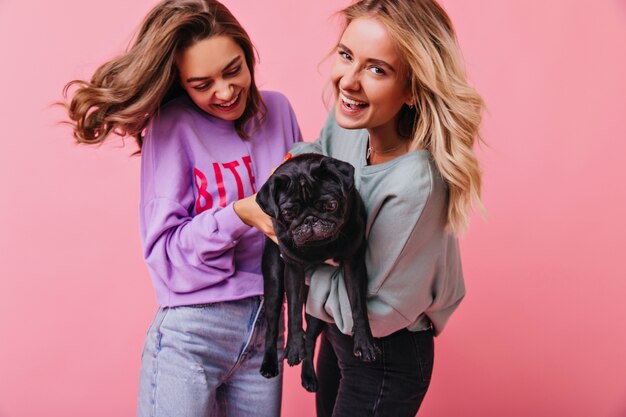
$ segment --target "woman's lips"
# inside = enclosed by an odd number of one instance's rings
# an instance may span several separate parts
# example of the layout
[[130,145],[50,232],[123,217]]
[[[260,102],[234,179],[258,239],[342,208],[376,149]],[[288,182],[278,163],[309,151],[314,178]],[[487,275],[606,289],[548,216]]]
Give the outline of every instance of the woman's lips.
[[213,104],[214,107],[220,111],[224,112],[228,112],[232,111],[237,108],[240,101],[240,98],[242,94],[241,90],[232,100],[226,103],[220,104]]
[[367,103],[355,100],[348,97],[342,93],[340,93],[339,98],[341,105],[341,110],[345,113],[349,115],[354,115],[362,111],[369,106]]

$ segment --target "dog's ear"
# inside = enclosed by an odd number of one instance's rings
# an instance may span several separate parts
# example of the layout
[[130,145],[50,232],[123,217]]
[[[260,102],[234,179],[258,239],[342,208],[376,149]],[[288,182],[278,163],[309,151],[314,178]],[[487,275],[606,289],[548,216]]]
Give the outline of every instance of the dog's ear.
[[279,209],[277,199],[277,191],[286,186],[288,186],[289,178],[282,175],[272,174],[258,192],[256,197],[256,201],[264,212],[270,216],[277,219],[279,215]]
[[257,203],[263,211],[270,216],[275,218],[277,216],[278,208],[274,198],[273,178],[271,176],[261,188],[257,193],[256,198]]
[[330,174],[335,176],[339,181],[342,187],[342,190],[346,195],[351,192],[354,187],[354,173],[355,169],[352,165],[346,162],[334,158],[326,157],[322,162],[321,166],[325,168]]

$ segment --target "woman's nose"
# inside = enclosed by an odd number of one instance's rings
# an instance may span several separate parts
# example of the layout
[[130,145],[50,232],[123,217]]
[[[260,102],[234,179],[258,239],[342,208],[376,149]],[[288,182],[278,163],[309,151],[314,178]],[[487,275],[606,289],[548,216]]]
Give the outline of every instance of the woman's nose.
[[221,82],[216,85],[215,96],[218,100],[228,101],[232,99],[234,90],[232,84],[231,84],[227,82]]
[[345,70],[345,72],[341,76],[339,83],[339,87],[344,90],[359,90],[360,86],[359,73],[358,69],[354,67],[349,68]]

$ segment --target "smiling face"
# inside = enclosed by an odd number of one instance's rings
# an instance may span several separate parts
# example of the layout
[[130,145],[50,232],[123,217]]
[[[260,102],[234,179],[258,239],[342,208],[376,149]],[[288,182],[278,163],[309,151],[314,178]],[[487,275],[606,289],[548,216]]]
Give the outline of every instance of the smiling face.
[[243,115],[247,104],[251,81],[251,75],[242,48],[229,36],[215,36],[197,42],[179,53],[176,60],[180,75],[180,83],[194,103],[201,109],[211,115],[224,120],[235,121]]
[[337,53],[331,71],[331,80],[337,93],[336,114],[337,123],[342,127],[350,129],[365,128],[370,131],[370,135],[378,133],[396,135],[396,120],[402,105],[411,103],[412,99],[402,69],[402,62],[394,43],[383,24],[373,18],[359,18],[352,21],[345,30],[337,47]]

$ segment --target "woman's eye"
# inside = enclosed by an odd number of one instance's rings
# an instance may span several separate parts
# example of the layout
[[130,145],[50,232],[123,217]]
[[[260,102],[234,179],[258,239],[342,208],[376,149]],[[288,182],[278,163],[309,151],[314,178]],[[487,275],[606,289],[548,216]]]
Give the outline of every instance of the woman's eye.
[[241,70],[241,66],[242,65],[236,67],[236,68],[225,73],[225,76],[230,77],[237,75]]
[[340,50],[339,49],[338,53],[340,57],[344,59],[349,61],[351,60],[351,56],[347,52]]
[[372,66],[371,68],[370,66],[370,71],[377,75],[384,75],[387,73],[380,67],[376,66]]
[[210,87],[211,83],[202,83],[204,84],[197,85],[193,87],[194,90],[199,91],[204,91],[208,89]]

